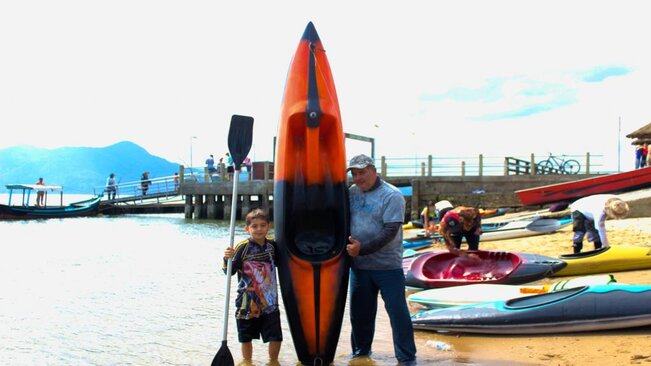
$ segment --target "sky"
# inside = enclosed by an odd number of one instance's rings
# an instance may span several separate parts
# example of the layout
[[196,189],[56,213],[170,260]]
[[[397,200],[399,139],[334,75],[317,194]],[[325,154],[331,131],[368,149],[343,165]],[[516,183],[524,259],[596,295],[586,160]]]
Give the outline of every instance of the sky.
[[[312,20],[327,52],[337,90],[345,132],[376,138],[376,155],[391,158],[423,156],[518,156],[536,154],[602,155],[606,170],[632,169],[634,150],[625,135],[651,122],[651,64],[648,40],[651,29],[644,1],[472,1],[456,0],[391,2],[383,1],[203,1],[130,0],[126,1],[0,1],[0,148],[18,145],[43,147],[80,146],[102,147],[126,140],[135,142],[153,154],[184,165],[200,166],[208,155],[222,156],[227,150],[228,127],[233,113],[255,117],[252,156],[255,161],[273,160],[273,138],[276,134],[287,69],[307,23]],[[368,151],[367,144],[349,143],[348,154]]]

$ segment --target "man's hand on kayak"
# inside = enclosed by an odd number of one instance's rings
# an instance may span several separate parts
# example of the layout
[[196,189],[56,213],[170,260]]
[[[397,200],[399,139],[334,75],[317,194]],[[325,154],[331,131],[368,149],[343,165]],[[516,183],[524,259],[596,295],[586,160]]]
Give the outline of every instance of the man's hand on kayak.
[[361,242],[355,239],[351,236],[349,236],[349,244],[347,244],[346,249],[348,253],[351,257],[355,257],[358,256],[361,248]]

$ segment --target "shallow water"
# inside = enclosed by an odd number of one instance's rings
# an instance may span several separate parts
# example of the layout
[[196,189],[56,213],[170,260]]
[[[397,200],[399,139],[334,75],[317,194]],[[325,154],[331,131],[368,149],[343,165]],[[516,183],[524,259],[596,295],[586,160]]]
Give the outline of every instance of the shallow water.
[[[221,259],[224,248],[228,245],[228,222],[185,220],[182,215],[127,215],[127,216],[35,221],[0,222],[0,231],[3,235],[3,254],[0,258],[0,365],[209,365],[220,346],[223,326],[224,292],[226,278],[221,271]],[[619,343],[618,353],[631,352],[630,358],[645,357],[646,353],[637,354],[639,344],[650,344],[649,329],[553,337],[494,337],[462,336],[416,331],[420,365],[471,365],[574,364],[563,349],[567,344],[579,350]],[[348,360],[350,326],[346,315],[335,361],[335,365],[395,365],[389,322],[380,304],[372,360]],[[283,308],[282,316],[284,337],[280,359],[280,365],[295,365],[296,359]],[[240,353],[236,335],[231,298],[228,340],[229,349],[238,362]],[[266,347],[254,341],[254,365],[267,364]],[[619,276],[644,282],[649,280],[648,271],[640,271],[640,275]],[[242,223],[238,222],[235,240],[245,238]],[[452,350],[437,350],[434,342],[446,342]],[[232,295],[235,289],[235,281],[231,281]]]

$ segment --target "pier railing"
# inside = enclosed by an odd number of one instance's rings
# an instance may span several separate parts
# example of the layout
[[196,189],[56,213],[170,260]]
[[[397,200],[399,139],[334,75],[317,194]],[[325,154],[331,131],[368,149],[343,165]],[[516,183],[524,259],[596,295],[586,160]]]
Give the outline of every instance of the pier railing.
[[[438,176],[483,176],[553,174],[560,174],[564,173],[557,168],[540,167],[537,163],[548,158],[549,154],[532,154],[525,156],[491,156],[480,154],[476,156],[448,157],[441,157],[433,155],[395,158],[381,157],[376,159],[376,165],[383,177]],[[567,159],[576,159],[581,165],[578,175],[614,173],[605,168],[604,156],[587,153],[580,155],[562,155]],[[199,182],[215,182],[227,180],[222,172],[209,175],[204,167],[196,167],[192,169],[186,167],[184,176]],[[273,162],[256,162],[251,173],[253,179],[273,180]],[[249,180],[243,168],[239,180]],[[193,175],[187,172],[194,171]]]
[[[116,198],[108,202],[116,202],[141,201],[145,199],[155,199],[159,201],[164,198],[168,198],[173,196],[177,196],[180,184],[180,176],[177,180],[174,175],[170,176],[158,177],[148,179],[152,182],[148,186],[145,194],[140,180],[127,182],[119,182],[116,186]],[[93,188],[93,194],[104,194],[103,200],[108,200],[108,195],[106,190],[106,186],[97,186]],[[184,178],[189,180],[196,179],[191,173]]]
[[[432,155],[424,157],[402,158],[388,158],[383,156],[376,160],[376,165],[383,177],[470,176],[482,176],[552,174],[560,174],[559,169],[538,167],[536,162],[545,159],[548,155],[543,153],[537,156],[532,153],[528,156],[515,156],[503,157],[479,155],[474,157],[439,157]],[[158,177],[152,178],[146,194],[143,194],[140,180],[118,184],[115,202],[152,198],[158,198],[178,195],[179,186],[185,181],[208,183],[228,181],[228,177],[223,166],[217,172],[210,174],[205,167],[196,167],[192,168],[180,166],[179,170],[180,174],[178,180],[173,176]],[[583,155],[565,155],[565,159],[575,159],[581,163],[581,168],[578,174],[588,174],[613,173],[604,169],[603,156],[587,153]],[[252,180],[273,180],[273,162],[256,162],[250,175],[243,168],[239,176],[241,181]],[[98,186],[93,189],[95,195],[104,192],[107,200],[106,186]]]
[[[505,175],[562,174],[558,168],[544,168],[537,165],[538,162],[547,158],[548,154],[521,156],[488,156],[480,154],[473,157],[441,157],[430,155],[423,157],[418,156],[411,158],[388,158],[383,156],[376,160],[376,164],[383,177],[432,176],[477,176],[490,175],[494,176]],[[604,156],[587,153],[583,155],[563,155],[567,159],[574,159],[580,162],[581,166],[578,174],[588,174],[613,173],[606,170],[603,161]]]

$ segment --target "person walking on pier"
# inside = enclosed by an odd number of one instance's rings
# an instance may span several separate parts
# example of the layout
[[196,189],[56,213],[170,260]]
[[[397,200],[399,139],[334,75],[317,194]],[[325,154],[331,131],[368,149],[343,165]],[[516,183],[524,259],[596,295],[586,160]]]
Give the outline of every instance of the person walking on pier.
[[142,175],[141,180],[141,188],[143,196],[146,195],[150,185],[151,185],[151,181],[149,178],[149,172],[145,171]]

